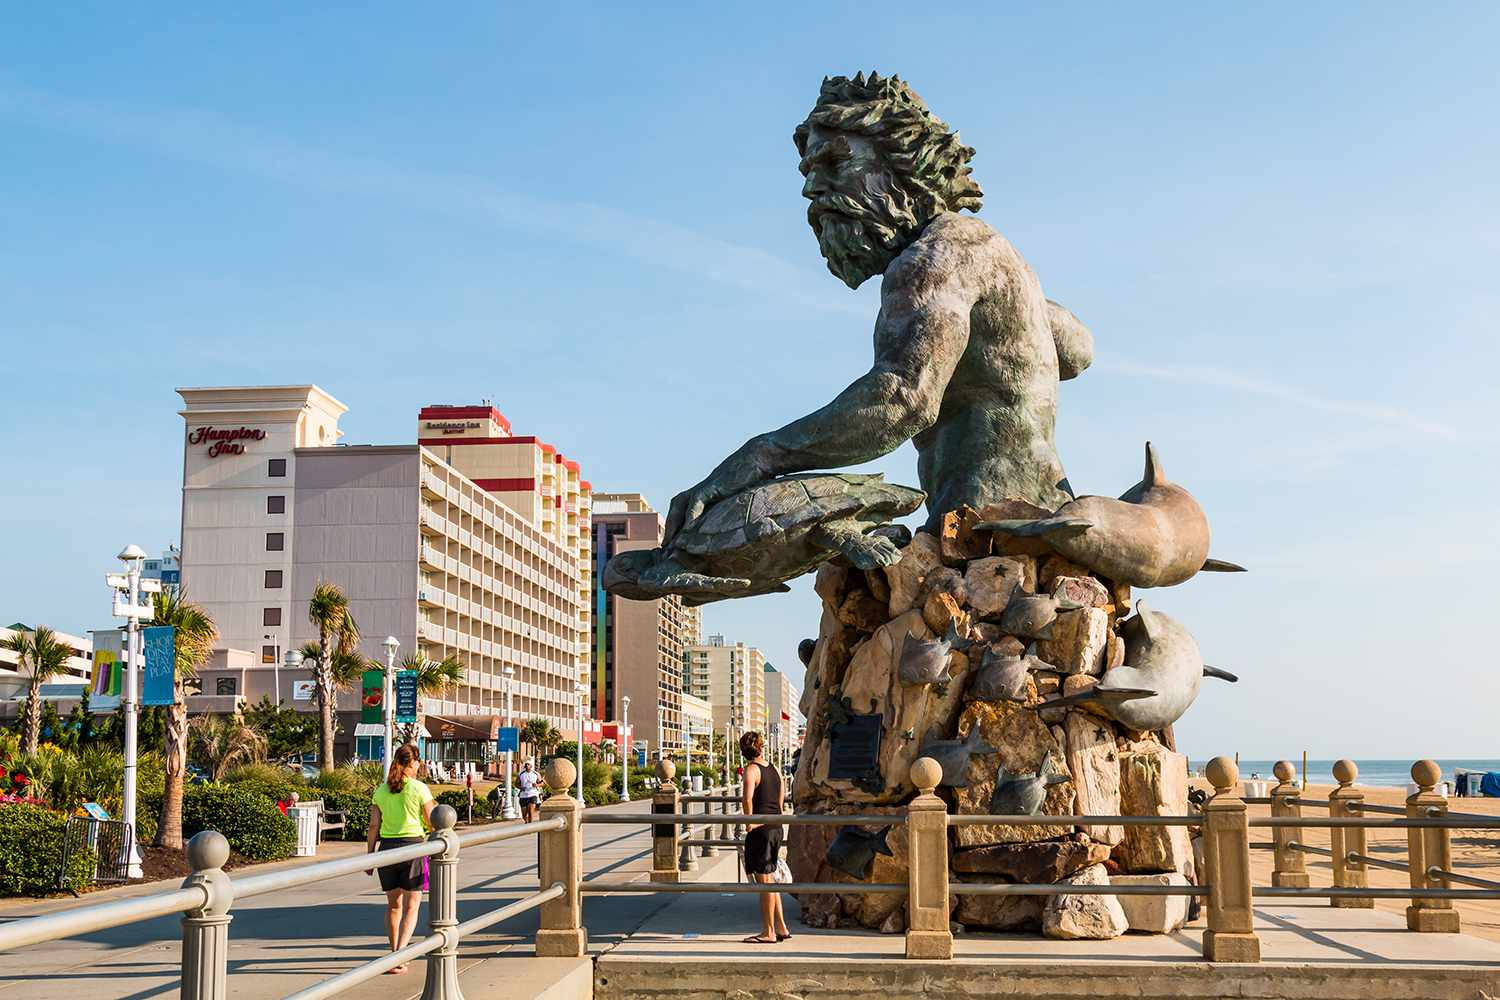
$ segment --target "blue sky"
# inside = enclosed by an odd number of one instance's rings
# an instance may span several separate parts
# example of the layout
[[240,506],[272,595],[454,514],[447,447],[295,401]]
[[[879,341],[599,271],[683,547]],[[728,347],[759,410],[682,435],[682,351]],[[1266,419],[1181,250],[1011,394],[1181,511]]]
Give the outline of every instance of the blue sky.
[[[181,451],[176,385],[315,381],[347,403],[346,441],[407,442],[421,404],[493,398],[521,433],[539,433],[579,460],[598,490],[641,490],[662,508],[744,439],[819,406],[868,366],[875,284],[852,293],[826,273],[806,224],[791,136],[826,73],[899,72],[974,147],[986,218],[1025,254],[1048,291],[1094,329],[1097,364],[1064,388],[1057,440],[1078,490],[1116,495],[1138,479],[1142,441],[1156,441],[1167,473],[1201,498],[1215,530],[1214,554],[1252,567],[1244,576],[1207,575],[1147,598],[1194,629],[1209,661],[1242,675],[1236,688],[1210,682],[1178,733],[1190,754],[1498,756],[1494,580],[1500,567],[1496,399],[1500,182],[1494,6],[1376,4],[1162,12],[1076,4],[1037,10],[866,3],[818,5],[606,5],[547,11],[513,5],[318,5],[317,11],[191,11],[86,4],[0,12],[0,330],[9,366],[0,408],[1,503],[10,571],[0,576],[2,616],[79,631],[108,621],[102,575],[127,540],[155,551],[177,537]],[[805,582],[793,594],[712,606],[706,626],[755,644],[796,675],[795,641],[816,631],[816,601]],[[873,467],[913,483],[909,445]]]

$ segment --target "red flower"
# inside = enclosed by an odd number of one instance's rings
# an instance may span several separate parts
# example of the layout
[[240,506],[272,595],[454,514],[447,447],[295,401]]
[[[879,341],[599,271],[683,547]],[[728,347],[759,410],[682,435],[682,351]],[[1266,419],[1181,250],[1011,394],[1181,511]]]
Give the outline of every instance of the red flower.
[[6,768],[2,765],[0,765],[0,778],[5,778],[8,772]]
[[20,787],[24,787],[29,783],[30,779],[23,773],[16,773],[12,778],[12,783]]

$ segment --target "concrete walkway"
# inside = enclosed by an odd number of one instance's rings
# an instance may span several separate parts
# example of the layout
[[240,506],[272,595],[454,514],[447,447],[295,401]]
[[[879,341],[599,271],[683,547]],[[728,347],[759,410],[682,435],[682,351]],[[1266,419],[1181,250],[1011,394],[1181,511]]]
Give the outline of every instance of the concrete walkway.
[[[383,897],[373,876],[353,875],[250,899],[234,906],[230,932],[229,986],[235,1000],[282,997],[384,954]],[[180,949],[180,918],[172,916],[25,949],[0,959],[0,1000],[91,1000],[166,997],[177,995]],[[460,960],[462,980],[473,996],[531,997],[574,971],[587,984],[588,961],[540,960],[531,955],[538,916],[533,910],[464,940]],[[534,836],[465,850],[460,857],[459,919],[474,917],[537,890]],[[650,843],[646,826],[585,825],[585,877],[643,879],[650,869]],[[645,894],[590,897],[585,904],[592,952],[607,950],[672,901],[671,897]],[[16,919],[100,901],[161,891],[169,882],[93,894],[82,900],[15,901],[0,910],[0,920]],[[383,976],[343,995],[374,1000],[403,1000],[420,995],[425,972],[420,960],[403,976]],[[363,844],[328,845],[317,861],[363,851]],[[596,811],[645,813],[650,804],[632,801]],[[417,933],[424,933],[427,919],[424,902]]]

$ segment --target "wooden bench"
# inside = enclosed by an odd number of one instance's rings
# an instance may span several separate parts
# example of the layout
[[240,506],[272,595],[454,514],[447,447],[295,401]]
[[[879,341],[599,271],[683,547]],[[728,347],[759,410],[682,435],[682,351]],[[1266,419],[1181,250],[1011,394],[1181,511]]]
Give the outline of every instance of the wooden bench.
[[313,800],[299,804],[306,806],[318,806],[318,838],[320,842],[325,838],[325,834],[331,831],[338,831],[339,839],[343,838],[347,822],[347,813],[340,811],[330,811],[325,808],[324,800]]

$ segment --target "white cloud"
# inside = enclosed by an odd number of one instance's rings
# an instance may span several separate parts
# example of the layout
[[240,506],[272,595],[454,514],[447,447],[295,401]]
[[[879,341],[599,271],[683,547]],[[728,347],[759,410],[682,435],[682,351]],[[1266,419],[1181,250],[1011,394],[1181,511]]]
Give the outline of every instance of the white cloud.
[[1459,439],[1459,432],[1450,425],[1424,417],[1405,409],[1367,402],[1335,399],[1317,395],[1291,385],[1203,366],[1163,365],[1147,365],[1128,362],[1108,362],[1096,366],[1102,370],[1127,375],[1228,389],[1271,398],[1305,408],[1347,415],[1401,427],[1427,435],[1453,440]]
[[248,173],[305,188],[388,200],[469,220],[488,220],[505,228],[542,234],[618,252],[654,267],[668,268],[764,295],[774,295],[820,311],[868,316],[869,304],[854,300],[829,274],[792,264],[760,249],[733,243],[675,224],[590,203],[555,200],[514,193],[475,177],[394,166],[380,161],[334,153],[244,126],[215,113],[169,109],[138,109],[101,104],[28,89],[0,89],[0,114],[45,128],[133,146],[225,170]]

